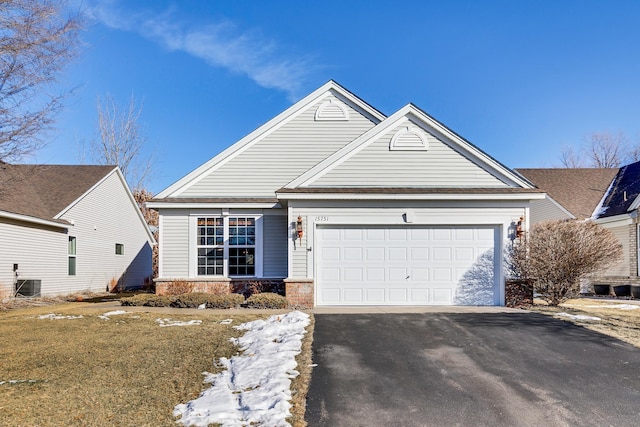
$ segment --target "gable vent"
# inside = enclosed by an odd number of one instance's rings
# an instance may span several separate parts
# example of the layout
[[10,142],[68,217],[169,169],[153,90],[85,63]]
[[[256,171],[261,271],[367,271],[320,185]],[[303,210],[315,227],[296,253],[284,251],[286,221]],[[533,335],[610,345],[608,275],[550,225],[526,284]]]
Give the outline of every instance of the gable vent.
[[424,132],[416,127],[403,127],[395,133],[391,140],[389,148],[391,150],[428,150],[428,141]]
[[342,102],[335,100],[331,99],[322,103],[317,109],[315,113],[315,121],[345,121],[349,120],[349,113],[346,107]]

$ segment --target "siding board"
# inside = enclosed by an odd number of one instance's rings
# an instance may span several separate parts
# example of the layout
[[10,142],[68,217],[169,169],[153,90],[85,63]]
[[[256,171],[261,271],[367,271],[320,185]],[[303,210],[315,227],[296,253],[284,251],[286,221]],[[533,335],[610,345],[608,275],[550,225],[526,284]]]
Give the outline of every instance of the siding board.
[[160,210],[160,215],[162,215],[162,221],[161,240],[159,249],[163,252],[161,258],[163,263],[162,270],[163,278],[176,278],[189,276],[189,220],[188,211],[172,210]]
[[180,197],[251,197],[274,197],[277,190],[374,126],[371,121],[349,106],[349,121],[315,121],[314,116],[317,107],[329,97],[311,106],[289,122],[265,137],[181,193]]
[[263,276],[269,278],[287,278],[287,251],[288,227],[286,215],[265,215],[263,218],[264,223],[263,232]]
[[432,135],[428,135],[429,149],[416,151],[389,150],[391,139],[397,131],[408,126],[404,124],[394,128],[313,182],[309,187],[343,187],[347,186],[406,187],[506,187],[507,185]]

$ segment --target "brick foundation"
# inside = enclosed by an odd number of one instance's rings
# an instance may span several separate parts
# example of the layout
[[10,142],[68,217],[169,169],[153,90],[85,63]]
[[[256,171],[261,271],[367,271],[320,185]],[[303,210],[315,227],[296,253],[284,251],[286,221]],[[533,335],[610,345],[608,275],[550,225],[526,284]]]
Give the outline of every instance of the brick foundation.
[[310,308],[314,305],[314,279],[298,279],[288,278],[284,279],[285,287],[285,296],[290,305],[294,306]]

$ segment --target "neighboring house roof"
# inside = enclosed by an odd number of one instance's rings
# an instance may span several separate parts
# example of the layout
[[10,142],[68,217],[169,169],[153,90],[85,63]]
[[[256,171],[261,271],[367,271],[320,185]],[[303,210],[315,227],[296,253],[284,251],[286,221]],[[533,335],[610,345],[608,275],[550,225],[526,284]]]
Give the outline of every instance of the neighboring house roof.
[[594,219],[610,217],[627,213],[640,207],[640,162],[636,162],[625,166],[619,169],[608,189],[601,199],[601,202],[593,213]]
[[22,165],[0,164],[0,211],[61,223],[67,223],[55,217],[117,167],[115,166],[71,165]]
[[607,190],[618,170],[617,168],[542,168],[538,169],[520,168],[515,170],[532,182],[540,189],[547,193],[552,199],[563,207],[578,219],[590,218]]

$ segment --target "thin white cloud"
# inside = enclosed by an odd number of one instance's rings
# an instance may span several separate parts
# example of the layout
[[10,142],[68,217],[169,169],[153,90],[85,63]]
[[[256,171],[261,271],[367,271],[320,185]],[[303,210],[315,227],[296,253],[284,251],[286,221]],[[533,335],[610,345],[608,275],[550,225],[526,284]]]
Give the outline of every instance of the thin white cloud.
[[119,10],[115,1],[105,1],[90,8],[90,14],[94,19],[111,28],[135,32],[171,51],[181,51],[203,60],[211,66],[225,68],[235,73],[246,76],[262,87],[280,90],[286,93],[290,100],[296,100],[307,77],[314,67],[310,58],[303,56],[298,57],[284,52],[282,47],[275,41],[263,35],[257,30],[243,31],[230,21],[217,22],[198,27],[191,27],[178,21],[173,10],[169,10],[161,14],[155,15],[148,13],[133,14]]

